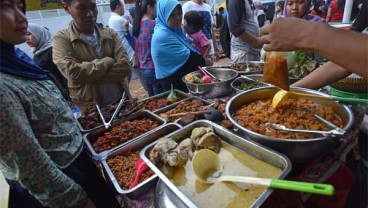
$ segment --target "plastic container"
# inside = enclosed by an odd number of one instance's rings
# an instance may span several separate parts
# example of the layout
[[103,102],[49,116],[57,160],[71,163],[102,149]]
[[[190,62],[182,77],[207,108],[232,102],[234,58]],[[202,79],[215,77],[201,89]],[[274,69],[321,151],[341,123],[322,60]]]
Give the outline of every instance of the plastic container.
[[310,202],[314,208],[344,208],[351,189],[352,185],[354,181],[355,177],[354,173],[348,168],[344,165],[341,165],[332,176],[325,181],[324,183],[328,184],[332,184],[335,188],[335,195],[331,196],[311,195]]
[[332,95],[341,97],[358,98],[364,99],[368,99],[368,93],[358,93],[350,92],[339,90],[335,88],[330,86],[331,92]]

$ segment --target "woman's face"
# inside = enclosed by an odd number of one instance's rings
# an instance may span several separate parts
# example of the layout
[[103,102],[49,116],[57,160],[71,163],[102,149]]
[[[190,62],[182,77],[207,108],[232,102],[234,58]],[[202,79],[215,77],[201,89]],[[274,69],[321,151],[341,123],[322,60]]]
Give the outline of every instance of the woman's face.
[[0,5],[0,39],[9,44],[19,44],[25,42],[27,39],[27,30],[28,22],[23,12],[24,6],[21,0],[1,0]]
[[305,0],[289,0],[286,6],[287,6],[286,9],[288,16],[293,17],[300,18],[304,15],[307,8],[307,6],[305,2]]
[[37,39],[31,34],[33,33],[27,32],[27,39],[26,43],[31,47],[36,47],[38,43]]
[[181,27],[182,17],[182,10],[180,6],[179,6],[175,8],[171,14],[167,22],[167,23],[170,28],[175,30],[180,28]]

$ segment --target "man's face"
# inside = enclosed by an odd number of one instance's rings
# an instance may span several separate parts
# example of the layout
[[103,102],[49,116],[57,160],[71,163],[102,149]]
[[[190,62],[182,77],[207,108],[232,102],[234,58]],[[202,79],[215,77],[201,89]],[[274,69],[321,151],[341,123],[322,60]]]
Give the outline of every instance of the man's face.
[[123,16],[125,12],[124,7],[123,5],[119,5],[118,7],[117,5],[117,13],[121,16]]
[[80,32],[89,34],[92,30],[92,34],[95,26],[98,12],[97,10],[96,1],[94,0],[72,0],[70,4],[70,5],[63,3],[63,8],[72,16],[75,25],[79,31]]

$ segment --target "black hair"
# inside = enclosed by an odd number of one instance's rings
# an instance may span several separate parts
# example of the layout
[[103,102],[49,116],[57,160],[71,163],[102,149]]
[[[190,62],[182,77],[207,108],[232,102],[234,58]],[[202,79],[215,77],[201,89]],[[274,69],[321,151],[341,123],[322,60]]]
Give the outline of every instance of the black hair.
[[186,22],[186,24],[185,29],[188,34],[191,34],[197,32],[203,28],[204,24],[204,19],[200,12],[196,11],[190,11],[186,13],[185,12],[184,19]]
[[110,7],[111,11],[115,11],[117,7],[117,6],[121,6],[121,4],[120,0],[111,0],[110,3]]
[[324,2],[320,0],[318,2],[318,0],[314,2],[313,9],[318,15],[321,15],[322,13],[321,9],[320,11],[319,8]]
[[73,1],[71,0],[63,0],[63,2],[69,5],[71,5],[69,4]]
[[283,9],[285,2],[283,1],[278,1],[277,4],[277,6],[279,6]]
[[147,13],[148,6],[154,7],[155,3],[156,5],[156,0],[137,0],[135,6],[135,12],[133,26],[133,36],[138,37],[140,32],[140,25],[143,15]]
[[343,0],[337,0],[338,8],[339,11],[343,11],[345,6],[345,2],[347,1]]
[[219,10],[219,12],[223,12],[224,11],[224,7],[220,7]]

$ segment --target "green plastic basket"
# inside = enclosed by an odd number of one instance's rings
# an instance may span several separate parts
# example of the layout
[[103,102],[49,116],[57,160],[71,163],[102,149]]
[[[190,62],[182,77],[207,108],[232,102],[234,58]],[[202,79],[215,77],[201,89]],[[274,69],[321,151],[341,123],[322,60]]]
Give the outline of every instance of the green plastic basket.
[[340,97],[358,98],[364,99],[368,99],[368,93],[356,93],[344,91],[336,89],[335,88],[330,86],[331,92],[332,95]]

